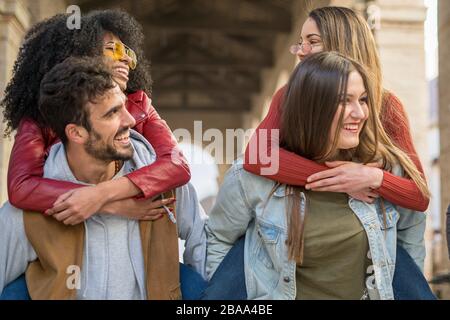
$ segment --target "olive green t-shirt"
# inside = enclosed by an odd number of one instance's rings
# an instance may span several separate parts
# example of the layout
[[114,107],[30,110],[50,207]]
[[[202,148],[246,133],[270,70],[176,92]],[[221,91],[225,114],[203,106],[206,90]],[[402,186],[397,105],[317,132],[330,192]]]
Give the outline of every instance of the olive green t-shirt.
[[358,218],[348,205],[348,195],[343,193],[319,192],[306,191],[307,207],[304,230],[304,249],[303,262],[301,266],[297,266],[296,275],[297,292],[296,299],[360,299],[364,294],[365,287],[366,271],[371,262],[368,258],[369,246],[366,233]]

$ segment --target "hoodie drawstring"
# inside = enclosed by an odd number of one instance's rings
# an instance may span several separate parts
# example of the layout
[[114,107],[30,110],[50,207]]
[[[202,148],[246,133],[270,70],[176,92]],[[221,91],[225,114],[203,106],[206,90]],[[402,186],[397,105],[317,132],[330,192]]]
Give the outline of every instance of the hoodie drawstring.
[[84,289],[82,295],[83,298],[86,298],[86,294],[88,286],[88,282],[89,272],[88,267],[89,269],[89,244],[88,246],[89,240],[89,236],[88,229],[86,221],[84,221],[85,231],[85,248],[86,260],[85,267],[86,269],[85,274]]

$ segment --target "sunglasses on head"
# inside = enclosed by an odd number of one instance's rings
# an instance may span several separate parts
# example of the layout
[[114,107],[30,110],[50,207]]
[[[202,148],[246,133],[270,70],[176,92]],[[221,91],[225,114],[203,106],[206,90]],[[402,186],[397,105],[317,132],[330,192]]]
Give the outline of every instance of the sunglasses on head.
[[124,44],[120,42],[110,42],[105,45],[104,52],[105,56],[107,56],[111,58],[115,61],[123,60],[127,55],[130,59],[129,64],[130,69],[135,69],[137,65],[137,58],[135,52],[130,48]]

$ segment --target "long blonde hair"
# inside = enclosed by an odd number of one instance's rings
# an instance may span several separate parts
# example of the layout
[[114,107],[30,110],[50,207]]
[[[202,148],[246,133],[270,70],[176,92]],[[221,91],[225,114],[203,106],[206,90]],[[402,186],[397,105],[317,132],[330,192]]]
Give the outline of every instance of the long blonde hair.
[[369,26],[363,17],[350,8],[331,6],[318,8],[311,11],[308,16],[315,21],[320,32],[324,51],[336,51],[352,59],[365,66],[371,74],[374,82],[374,98],[378,114],[381,110],[384,91],[382,85],[383,81],[382,76],[380,59],[378,53],[376,42]]

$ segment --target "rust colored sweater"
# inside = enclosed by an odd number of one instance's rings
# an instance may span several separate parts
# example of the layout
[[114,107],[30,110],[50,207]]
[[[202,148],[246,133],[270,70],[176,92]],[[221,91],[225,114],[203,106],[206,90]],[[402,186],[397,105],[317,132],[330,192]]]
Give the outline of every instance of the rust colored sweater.
[[[423,175],[423,169],[412,141],[407,115],[402,104],[395,95],[388,93],[385,97],[383,103],[381,118],[385,131],[397,146],[406,152]],[[376,190],[380,196],[393,203],[402,207],[419,211],[425,211],[428,207],[429,199],[422,195],[415,183],[410,179],[399,177],[392,174],[384,170],[384,175],[382,184],[380,188]],[[273,175],[264,175],[268,178],[283,183],[291,185],[304,186],[308,177],[313,174],[329,168],[281,148],[279,150],[279,169],[277,173]],[[282,100],[285,92],[285,86],[276,92],[272,100],[268,114],[255,131],[251,141],[261,134],[261,130],[280,129],[280,124]],[[264,157],[250,157],[250,148],[247,146],[245,153],[245,158],[244,169],[254,174],[260,175],[261,169],[267,166],[261,163],[260,159],[264,159]],[[271,155],[270,131],[261,137],[267,136],[267,146],[258,146],[258,151],[260,155]]]

